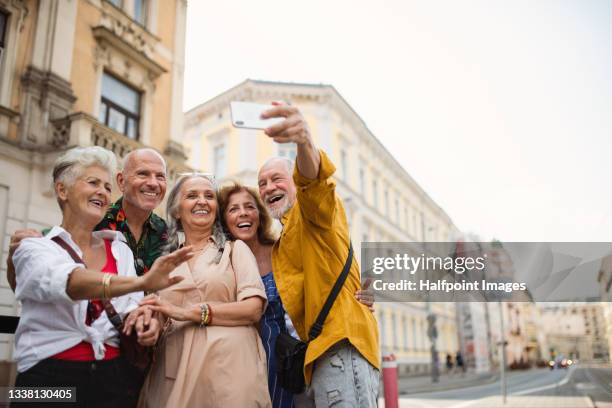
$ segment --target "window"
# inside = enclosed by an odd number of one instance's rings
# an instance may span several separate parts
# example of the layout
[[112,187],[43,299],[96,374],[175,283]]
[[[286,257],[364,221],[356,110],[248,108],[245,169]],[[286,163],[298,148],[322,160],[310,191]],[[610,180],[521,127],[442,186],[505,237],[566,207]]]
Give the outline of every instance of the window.
[[104,72],[102,80],[102,93],[99,117],[100,122],[112,129],[127,136],[129,139],[139,140],[140,104],[141,94],[135,89]]
[[131,16],[133,20],[143,26],[146,26],[147,18],[148,4],[148,0],[133,0],[129,1],[119,0],[106,0],[116,7],[122,10],[127,14]]
[[279,144],[278,147],[278,155],[279,157],[283,157],[289,159],[294,162],[296,158],[297,154],[297,148],[295,144],[293,143],[287,143],[285,144]]
[[225,176],[226,160],[226,153],[225,144],[220,144],[214,148],[213,155],[214,172],[214,176],[219,179],[223,178]]
[[396,198],[395,201],[395,220],[398,226],[399,226],[400,222],[399,205],[399,198]]
[[133,19],[141,25],[145,26],[146,22],[146,15],[147,13],[146,0],[134,0],[134,2]]
[[423,350],[427,348],[427,333],[425,327],[424,321],[420,321],[419,324],[419,337],[420,349]]
[[409,230],[409,217],[407,204],[404,208],[404,227],[407,233]]
[[362,196],[365,196],[365,171],[362,167],[361,169],[360,167],[359,174],[360,192]]
[[419,349],[419,346],[417,341],[418,339],[417,333],[416,320],[414,319],[412,319],[412,341],[413,349],[415,350]]
[[392,323],[391,321],[392,327],[392,339],[393,343],[392,344],[392,348],[399,348],[399,344],[397,336],[397,322],[396,313],[392,313]]
[[5,46],[5,38],[7,29],[8,21],[8,14],[0,10],[0,48],[4,48]]
[[408,338],[409,338],[408,331],[408,318],[405,316],[404,315],[402,319],[403,323],[403,347],[406,351],[407,350],[409,349]]
[[377,182],[378,181],[374,180],[372,182],[372,189],[373,201],[373,205],[376,209],[378,206],[378,193]]
[[384,194],[384,198],[385,214],[388,218],[389,216],[389,197],[388,190],[385,189]]
[[383,310],[383,312],[381,312],[379,321],[380,323],[380,331],[381,343],[383,347],[387,346],[386,325],[386,315]]
[[348,178],[347,161],[347,154],[346,152],[343,148],[340,152],[341,158],[341,163],[342,179],[346,182],[348,182]]
[[0,66],[1,66],[3,54],[4,52],[6,41],[6,34],[8,22],[8,17],[9,15],[1,10],[0,11]]

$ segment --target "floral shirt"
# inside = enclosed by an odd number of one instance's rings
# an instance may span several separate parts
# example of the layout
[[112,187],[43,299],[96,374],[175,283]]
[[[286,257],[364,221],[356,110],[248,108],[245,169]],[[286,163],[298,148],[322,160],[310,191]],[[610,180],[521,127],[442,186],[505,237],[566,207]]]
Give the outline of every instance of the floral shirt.
[[122,198],[110,206],[103,220],[96,226],[96,230],[108,230],[119,231],[123,233],[134,256],[134,261],[137,275],[140,276],[147,272],[151,267],[153,263],[162,253],[163,248],[167,242],[168,238],[167,227],[166,222],[160,217],[153,213],[150,216],[144,224],[142,234],[138,243],[128,227],[128,222],[122,204]]

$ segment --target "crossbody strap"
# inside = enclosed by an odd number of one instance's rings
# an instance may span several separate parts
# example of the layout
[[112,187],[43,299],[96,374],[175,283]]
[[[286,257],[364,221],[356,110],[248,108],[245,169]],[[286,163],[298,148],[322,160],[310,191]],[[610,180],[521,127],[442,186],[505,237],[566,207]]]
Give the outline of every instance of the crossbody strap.
[[331,309],[348,275],[352,264],[353,254],[352,242],[349,245],[349,252],[343,269],[341,273],[338,277],[321,310],[309,332],[309,341],[313,340],[321,334],[325,320]]
[[[120,330],[122,327],[122,320],[120,316],[116,311],[114,307],[110,301],[105,298],[102,302],[104,308],[110,321],[117,330]],[[76,263],[85,264],[81,257],[77,254],[75,250],[59,236],[53,236],[52,240],[66,251]]]

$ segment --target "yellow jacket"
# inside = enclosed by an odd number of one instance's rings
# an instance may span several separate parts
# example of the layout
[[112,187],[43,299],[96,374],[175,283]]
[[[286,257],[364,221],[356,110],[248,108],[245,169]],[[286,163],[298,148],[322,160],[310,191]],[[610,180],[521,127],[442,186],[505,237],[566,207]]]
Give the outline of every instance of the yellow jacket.
[[[310,328],[314,322],[344,265],[349,252],[349,231],[344,207],[335,192],[335,182],[330,178],[336,169],[325,153],[320,151],[321,161],[318,178],[313,180],[302,177],[295,166],[293,177],[297,190],[297,203],[282,217],[283,230],[280,238],[274,246],[272,254],[273,273],[283,305],[290,317],[301,339],[307,340]],[[322,333],[308,347],[305,360],[305,376],[308,384],[311,379],[313,362],[338,341],[346,339],[374,366],[380,370],[377,324],[372,312],[354,298],[354,294],[361,287],[359,266],[354,258],[349,274],[325,322]]]

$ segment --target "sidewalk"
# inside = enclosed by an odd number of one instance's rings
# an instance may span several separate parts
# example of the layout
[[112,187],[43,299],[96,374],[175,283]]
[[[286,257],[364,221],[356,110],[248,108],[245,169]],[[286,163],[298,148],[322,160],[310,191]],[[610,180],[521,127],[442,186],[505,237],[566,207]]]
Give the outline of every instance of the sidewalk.
[[[505,408],[600,408],[600,405],[594,406],[590,399],[585,396],[509,396],[504,405],[500,396],[492,396],[478,400],[469,400],[465,401],[457,400],[441,400],[437,401],[425,400],[402,398],[399,399],[399,408]],[[379,406],[384,408],[384,398],[379,399]],[[604,404],[601,408],[607,408]]]
[[[503,404],[501,396],[493,396],[470,403],[458,404],[452,408],[534,408],[593,408],[594,406],[590,398],[586,396],[546,396],[542,395],[536,396],[531,395],[519,396],[512,395],[507,398],[506,404]],[[400,407],[403,407],[402,403],[400,401]]]
[[449,375],[447,374],[441,374],[437,383],[432,383],[430,375],[423,376],[407,377],[400,377],[398,381],[398,387],[400,396],[418,393],[433,392],[442,391],[491,383],[498,379],[498,373],[467,373],[463,374],[457,373]]

